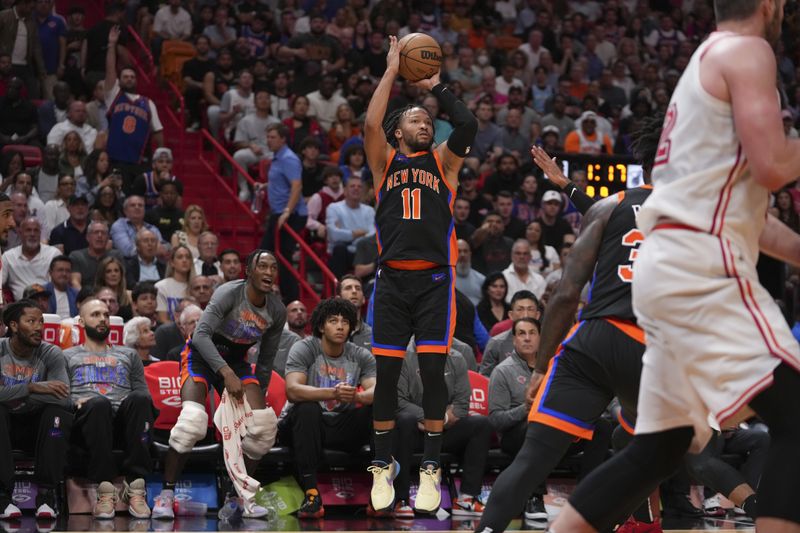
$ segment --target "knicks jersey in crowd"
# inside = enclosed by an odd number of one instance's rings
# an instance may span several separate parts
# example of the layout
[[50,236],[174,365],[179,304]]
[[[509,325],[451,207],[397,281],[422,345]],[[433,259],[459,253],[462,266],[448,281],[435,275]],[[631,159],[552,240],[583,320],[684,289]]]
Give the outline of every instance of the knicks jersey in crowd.
[[153,116],[149,99],[141,95],[134,99],[126,92],[119,89],[113,101],[109,106],[107,113],[109,128],[107,151],[112,160],[134,164],[138,163],[147,145],[151,129],[151,121]]

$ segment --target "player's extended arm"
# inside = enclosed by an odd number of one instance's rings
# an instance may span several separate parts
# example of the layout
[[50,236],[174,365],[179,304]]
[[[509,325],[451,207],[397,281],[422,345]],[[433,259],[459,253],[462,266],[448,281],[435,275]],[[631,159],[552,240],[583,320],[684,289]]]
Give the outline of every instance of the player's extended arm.
[[545,150],[535,145],[531,146],[531,153],[534,163],[546,174],[547,178],[563,190],[568,196],[570,201],[583,216],[595,203],[593,199],[576,187],[574,183],[565,176],[554,160],[549,157]]
[[212,339],[212,335],[222,324],[224,317],[236,304],[238,287],[234,289],[230,287],[221,286],[214,292],[209,303],[203,312],[191,339],[192,346],[200,357],[207,363],[211,370],[222,375],[221,370],[225,368],[232,371],[223,358]]
[[399,65],[399,50],[396,36],[389,36],[390,47],[387,56],[387,67],[369,102],[365,118],[364,145],[367,161],[373,176],[373,181],[376,194],[381,184],[389,152],[391,148],[387,141],[383,128],[383,120],[387,110],[388,102],[394,82],[397,76]]
[[109,32],[107,51],[106,50],[104,89],[105,93],[109,93],[113,88],[117,79],[116,62],[117,56],[116,49],[121,31],[119,26],[113,26]]
[[[756,182],[772,191],[794,181],[800,173],[800,140],[788,139],[784,132],[780,116],[780,106],[776,85],[776,62],[773,50],[764,39],[752,38],[735,38],[729,44],[715,55],[716,49],[711,50],[706,60],[718,65],[726,82],[733,110],[735,129]],[[701,77],[703,84],[712,94],[724,96],[724,88],[715,87],[707,77]]]
[[768,215],[766,224],[760,236],[759,243],[760,250],[767,255],[796,267],[800,267],[800,235],[786,225],[773,215]]
[[572,325],[580,300],[581,291],[594,272],[604,232],[611,214],[619,201],[617,196],[611,196],[597,203],[588,211],[584,220],[581,233],[572,248],[563,268],[562,278],[550,300],[542,323],[540,343],[536,359],[534,374],[530,383],[535,383],[535,378],[543,376],[546,372],[550,361]]

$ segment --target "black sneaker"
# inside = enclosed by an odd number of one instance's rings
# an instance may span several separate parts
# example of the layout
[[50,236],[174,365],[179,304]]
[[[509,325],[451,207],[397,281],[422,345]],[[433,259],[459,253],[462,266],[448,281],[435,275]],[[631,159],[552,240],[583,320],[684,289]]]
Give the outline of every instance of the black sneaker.
[[524,516],[526,520],[548,520],[548,514],[546,510],[542,496],[538,495],[533,495],[528,501],[525,507]]
[[705,515],[703,510],[694,506],[690,499],[689,495],[676,492],[663,491],[661,495],[662,505],[662,514],[666,516],[690,518],[703,518]]
[[55,519],[58,514],[58,506],[56,502],[55,493],[52,489],[40,489],[36,497],[36,507],[37,507],[35,515],[37,519]]
[[322,504],[322,500],[317,489],[309,489],[305,494],[304,500],[298,512],[298,518],[322,518],[324,515],[324,508]]

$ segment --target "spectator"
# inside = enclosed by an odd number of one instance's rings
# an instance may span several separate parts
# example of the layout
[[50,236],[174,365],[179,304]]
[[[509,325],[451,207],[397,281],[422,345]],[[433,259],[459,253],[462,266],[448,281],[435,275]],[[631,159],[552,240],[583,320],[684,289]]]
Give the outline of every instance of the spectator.
[[61,145],[67,133],[73,131],[79,134],[84,146],[86,150],[94,150],[98,131],[87,122],[87,117],[86,104],[80,100],[75,100],[69,103],[65,120],[56,123],[49,131],[47,135],[47,144]]
[[469,221],[470,213],[470,201],[460,195],[455,198],[454,205],[453,216],[455,224],[454,223],[457,238],[462,239],[469,240],[476,229]]
[[195,300],[197,305],[202,309],[205,309],[209,302],[214,291],[214,285],[212,280],[208,276],[202,275],[196,275],[189,281],[189,295]]
[[534,69],[534,81],[530,88],[532,101],[531,105],[534,111],[541,115],[545,114],[546,105],[555,95],[555,91],[553,87],[549,82],[547,69],[544,66],[540,65]]
[[[239,72],[238,79],[234,88],[230,88],[222,97],[219,109],[219,124],[223,133],[221,139],[230,140],[237,127],[239,121],[246,115],[252,113],[255,109],[254,94],[252,89],[253,85],[253,74],[248,70],[243,70]],[[219,131],[211,131],[215,136],[219,136]]]
[[104,87],[105,93],[105,100],[108,110],[109,130],[107,144],[107,149],[112,165],[120,169],[123,175],[124,189],[129,188],[134,180],[143,170],[140,165],[142,154],[149,148],[150,134],[158,147],[164,146],[163,130],[155,104],[148,98],[136,93],[137,85],[136,72],[131,68],[123,67],[117,80],[117,46],[120,35],[120,27],[114,26],[109,30],[106,57]]
[[530,245],[531,253],[531,269],[545,277],[556,269],[560,268],[560,261],[559,256],[555,249],[551,246],[545,245],[542,241],[542,226],[540,221],[534,220],[526,227],[525,237]]
[[320,141],[315,137],[306,137],[300,144],[298,148],[301,159],[302,167],[302,194],[304,198],[308,198],[319,191],[323,185],[323,171],[333,167],[323,163],[320,159],[321,145]]
[[[510,153],[506,152],[498,156],[496,160],[496,172],[487,177],[484,183],[483,193],[488,201],[494,201],[499,192],[504,191],[508,192],[519,190],[522,181],[522,177],[519,172],[519,162],[518,158]],[[526,144],[526,150],[528,149]]]
[[[480,501],[481,487],[491,438],[492,428],[486,416],[468,414],[471,391],[465,359],[452,349],[445,363],[445,379],[447,391],[447,408],[444,419],[444,430],[442,440],[442,451],[457,454],[463,467],[459,495],[453,500],[453,514],[482,514],[484,504]],[[423,383],[419,373],[419,364],[416,349],[412,346],[404,358],[398,388],[398,408],[396,420],[395,456],[400,464],[412,465],[412,453],[422,450],[422,422],[425,417],[423,407]],[[401,469],[395,480],[396,503],[395,512],[408,513],[409,502],[410,468]]]
[[539,199],[537,194],[539,187],[537,179],[534,174],[529,173],[522,178],[522,183],[513,201],[513,216],[523,222],[523,224],[527,224],[538,216],[539,208]]
[[177,231],[172,235],[171,244],[173,248],[179,245],[186,246],[191,252],[194,259],[200,256],[198,245],[200,235],[209,230],[204,210],[198,205],[192,204],[187,207],[184,214],[182,230]]
[[[516,86],[512,86],[509,90],[509,99],[507,105],[500,109],[497,114],[497,124],[508,124],[508,116],[511,110],[518,110],[520,114],[519,119],[519,130],[523,136],[528,136],[531,129],[532,124],[541,122],[541,117],[538,112],[526,104],[526,96],[522,87]],[[525,154],[529,150],[520,150],[520,154]],[[506,146],[506,150],[511,150],[511,147]]]
[[[338,40],[326,33],[327,21],[321,12],[313,12],[309,17],[309,32],[292,37],[286,44],[278,49],[277,54],[279,60],[286,61],[294,61],[295,84],[295,91],[299,94],[309,94],[314,87],[323,87],[326,75],[334,75],[334,89],[336,84],[335,74],[345,66],[345,60]],[[336,105],[330,113],[331,122]]]
[[2,286],[10,289],[16,300],[21,299],[23,290],[32,283],[46,284],[48,280],[48,270],[53,259],[61,253],[57,248],[41,243],[41,223],[35,217],[28,217],[19,226],[20,237],[22,242],[20,246],[10,249],[2,254],[2,263],[3,267],[0,271],[2,278]]
[[489,162],[502,151],[501,138],[502,131],[493,121],[493,107],[491,102],[487,99],[483,99],[478,103],[475,115],[478,120],[478,130],[473,145],[467,156],[477,158],[483,162],[488,160]]
[[173,235],[182,228],[182,221],[184,217],[184,213],[177,205],[180,195],[177,182],[167,181],[160,185],[159,189],[158,204],[147,210],[145,216],[145,221],[150,224],[158,228],[163,238],[167,241],[171,241]]
[[78,307],[76,301],[78,290],[70,286],[70,282],[72,273],[72,261],[65,255],[60,255],[53,258],[50,264],[49,271],[50,282],[47,283],[44,288],[50,293],[48,312],[59,315],[63,319],[74,317],[78,315]]
[[[45,204],[44,209],[45,222],[44,226],[50,230],[60,225],[70,217],[70,213],[67,206],[75,195],[75,188],[76,182],[72,175],[64,174],[59,177],[58,182],[56,197]],[[84,201],[88,206],[88,202]]]
[[328,144],[331,154],[331,160],[335,161],[339,159],[339,149],[343,146],[344,142],[353,137],[357,137],[361,135],[361,130],[354,114],[353,110],[348,103],[343,103],[337,107],[334,121],[329,129]]
[[52,99],[47,99],[37,107],[38,123],[40,139],[43,141],[51,130],[58,124],[67,120],[70,104],[73,99],[69,85],[63,81],[59,81],[54,84]]
[[70,380],[72,401],[78,406],[74,423],[74,439],[88,450],[87,476],[92,482],[99,483],[93,515],[96,519],[114,519],[117,493],[112,481],[119,474],[113,453],[114,443],[121,443],[125,452],[122,468],[126,478],[122,498],[127,504],[129,514],[134,518],[149,518],[150,512],[146,499],[145,477],[152,472],[152,461],[149,450],[152,428],[156,413],[144,376],[142,361],[136,351],[126,347],[110,346],[107,341],[110,330],[110,309],[100,300],[87,300],[81,307],[79,321],[86,333],[86,341],[65,351]]
[[17,192],[13,192],[9,195],[12,206],[12,217],[14,221],[14,225],[8,230],[4,248],[9,250],[20,245],[22,241],[21,238],[20,228],[23,221],[29,217],[29,213],[27,199],[24,193]]
[[[265,234],[260,247],[267,250],[275,250],[275,232],[280,230],[287,222],[294,231],[299,232],[306,226],[307,212],[305,202],[301,195],[302,185],[302,166],[298,157],[287,145],[288,137],[288,128],[282,124],[274,124],[267,127],[267,138],[268,148],[275,154],[269,171],[267,187],[270,212]],[[297,299],[298,288],[296,280],[282,264],[279,271],[280,291],[285,302]],[[296,243],[287,235],[283,235],[280,241],[280,255],[290,258]]]
[[565,151],[569,153],[598,154],[604,153],[609,155],[614,153],[611,141],[609,137],[597,130],[597,115],[592,111],[585,111],[580,118],[580,129],[573,130],[567,135],[564,143]]
[[35,217],[40,221],[44,235],[49,235],[49,229],[46,225],[46,220],[44,208],[44,204],[40,199],[37,192],[33,187],[33,181],[30,174],[24,171],[17,173],[12,180],[13,190],[21,192],[26,196],[27,200],[29,214]]
[[341,277],[352,268],[356,245],[362,239],[368,239],[374,236],[375,232],[374,218],[375,212],[373,207],[361,203],[363,183],[361,179],[355,177],[350,179],[345,187],[344,200],[333,203],[329,206],[326,215],[328,241],[329,245],[328,250],[331,255],[331,269],[337,277]]
[[59,509],[55,499],[58,486],[64,482],[64,471],[71,428],[73,423],[72,406],[69,400],[69,384],[63,354],[59,348],[51,344],[42,342],[43,319],[41,310],[31,300],[23,300],[6,306],[3,312],[3,322],[7,331],[6,338],[0,339],[0,373],[3,383],[0,405],[0,505],[2,520],[19,520],[23,515],[12,497],[15,485],[14,450],[20,446],[34,456],[34,479],[39,487],[35,503],[37,519],[55,519]]
[[[136,284],[133,288],[131,296],[133,312],[135,317],[146,317],[150,322],[151,328],[154,329],[160,324],[156,310],[157,300],[157,290],[152,281],[144,281]],[[155,345],[155,336],[153,342]]]
[[58,186],[59,168],[60,146],[56,144],[48,144],[43,151],[42,163],[41,166],[31,170],[31,174],[36,188],[42,201],[46,203],[54,198],[56,194]]
[[213,23],[203,29],[203,35],[209,37],[211,48],[216,51],[220,51],[221,49],[230,47],[236,40],[236,29],[228,25],[229,19],[229,9],[223,6],[219,6],[214,10]]
[[[343,172],[343,178],[346,183],[351,177],[356,177],[361,179],[363,183],[367,185],[367,192],[372,189],[372,183],[371,174],[366,163],[366,154],[362,143],[358,142],[350,145],[343,149],[341,158],[343,163],[340,167]],[[366,197],[371,198],[373,194],[367,194]]]
[[[474,63],[474,50],[469,47],[460,47],[458,51],[458,65],[456,69],[448,73],[451,80],[459,82],[463,88],[463,95],[460,97],[465,101],[471,101],[475,98],[476,90],[480,87],[481,79],[481,71]],[[491,100],[488,105],[492,106]]]
[[155,61],[159,61],[161,54],[161,46],[164,40],[187,40],[192,34],[192,19],[190,14],[181,5],[181,0],[169,0],[168,4],[160,8],[156,13],[153,22],[152,30],[153,34],[151,42]]
[[[235,152],[232,157],[245,171],[250,166],[256,164],[262,160],[272,158],[274,154],[268,148],[266,138],[266,128],[272,124],[276,124],[280,122],[277,118],[270,114],[271,104],[269,92],[265,89],[259,89],[254,96],[255,107],[254,112],[246,114],[238,123],[235,130],[234,143]],[[239,173],[238,181],[239,189],[239,197],[241,201],[246,202],[250,199],[250,187],[244,175]]]
[[[0,116],[4,117],[0,124],[0,145],[19,144],[34,144],[39,133],[36,108],[23,94],[25,86],[20,78],[14,77],[8,82],[5,95],[0,100]],[[3,172],[3,178],[9,178],[9,172]],[[4,28],[1,23],[0,28]]]
[[204,95],[204,79],[209,73],[213,73],[214,65],[209,53],[211,47],[209,38],[202,34],[196,37],[194,43],[197,55],[184,63],[181,72],[184,89],[184,97],[187,111],[188,123],[187,131],[196,131],[200,128],[201,112],[201,107]]
[[179,245],[171,251],[171,259],[167,267],[165,278],[156,283],[158,294],[157,310],[160,322],[174,321],[174,312],[181,300],[187,296],[189,283],[194,276],[191,251],[185,245]]
[[221,266],[217,256],[219,245],[219,241],[216,235],[209,231],[205,231],[198,237],[198,246],[199,256],[194,261],[195,274],[211,277],[213,282],[217,284],[222,278]]
[[220,107],[222,98],[234,84],[236,80],[236,73],[233,67],[233,58],[231,53],[228,49],[223,49],[218,52],[215,64],[211,72],[206,73],[203,82],[203,97],[208,107],[206,110],[209,131],[216,137],[220,128]]
[[40,284],[37,283],[27,286],[23,292],[23,300],[32,300],[43,313],[50,313],[50,299],[52,296],[52,292],[47,290],[45,287]]
[[108,120],[107,113],[108,109],[105,102],[104,93],[104,80],[99,80],[95,85],[92,94],[92,99],[85,105],[86,115],[86,120],[89,125],[99,132],[108,132]]
[[511,249],[514,241],[503,234],[504,229],[503,218],[500,213],[490,212],[486,216],[482,225],[472,234],[471,241],[473,249],[473,264],[474,268],[485,275],[489,273],[502,270],[511,262]]
[[543,128],[541,136],[541,143],[542,147],[547,153],[551,153],[563,151],[563,148],[560,142],[560,131],[558,127],[554,125],[548,125]]
[[554,126],[558,128],[560,144],[564,143],[567,135],[575,129],[574,121],[570,117],[565,114],[567,103],[566,98],[560,94],[556,94],[552,100],[552,111],[542,118],[542,123],[543,131],[549,126]]
[[472,168],[466,166],[461,169],[459,176],[459,185],[458,196],[469,202],[469,213],[467,221],[473,226],[480,226],[483,222],[485,217],[493,208],[491,202],[478,192],[477,185],[477,180],[478,176]]
[[17,174],[24,171],[25,169],[24,159],[22,153],[14,149],[9,149],[4,152],[0,152],[0,174],[3,178],[2,190],[6,190],[12,184],[14,179]]
[[94,287],[92,297],[104,303],[108,308],[111,316],[119,316],[120,308],[119,302],[115,291],[110,288],[101,286],[99,287]]
[[140,196],[128,196],[123,203],[123,212],[125,216],[116,220],[111,227],[111,237],[115,248],[125,257],[135,257],[136,251],[135,238],[138,232],[143,228],[147,229],[157,236],[160,244],[163,240],[161,234],[157,227],[144,221],[145,209],[145,204],[144,199]]
[[531,268],[531,261],[532,257],[530,243],[524,239],[519,239],[514,242],[512,249],[512,263],[502,272],[507,281],[508,287],[506,298],[510,303],[512,295],[522,290],[527,290],[531,292],[539,299],[542,295],[546,287],[545,280],[543,276]]
[[87,156],[87,152],[78,132],[74,131],[70,131],[65,134],[61,147],[61,156],[59,162],[59,170],[60,174],[68,174],[72,176],[82,176],[84,173],[83,168]]
[[349,342],[371,351],[372,342],[372,327],[364,321],[362,317],[362,309],[364,308],[365,300],[363,285],[360,279],[356,276],[351,274],[347,274],[340,279],[337,288],[337,297],[347,300],[355,306],[357,322],[350,333]]
[[119,308],[114,312],[125,320],[129,320],[133,315],[132,310],[132,304],[127,287],[123,262],[119,259],[115,257],[105,257],[98,265],[94,286],[96,291],[101,287],[113,290]]
[[[108,257],[122,258],[117,250],[108,248],[109,238],[108,226],[104,222],[92,221],[87,225],[85,236],[88,246],[84,248],[73,249],[69,254],[73,267],[72,286],[77,287],[91,287],[95,279],[99,263]],[[65,254],[68,240],[65,234],[64,241]],[[71,223],[68,219],[67,224]]]
[[[336,93],[337,77],[332,74],[328,74],[323,77],[318,90],[308,94],[309,106],[309,116],[316,118],[320,125],[325,131],[329,131],[339,119],[339,108],[348,103],[343,97]],[[353,135],[343,138],[342,142]],[[336,136],[335,131],[332,135]],[[352,124],[350,127],[352,133]]]
[[287,318],[286,321],[286,328],[298,335],[301,339],[306,337],[306,327],[308,324],[308,314],[306,306],[301,301],[297,300],[289,303],[286,307]]
[[286,395],[291,404],[279,427],[281,441],[291,443],[297,467],[297,479],[306,496],[298,513],[299,518],[319,518],[325,513],[318,489],[316,475],[322,455],[323,448],[336,449],[353,453],[369,442],[372,422],[372,402],[375,383],[375,362],[370,352],[346,341],[356,322],[355,307],[344,299],[328,299],[318,304],[311,318],[313,336],[299,342],[291,348],[286,366]]
[[503,124],[500,142],[504,149],[510,152],[513,157],[518,158],[525,156],[528,152],[531,140],[530,135],[530,127],[526,130],[521,127],[522,121],[522,117],[520,109],[516,108],[512,108],[507,111],[505,118],[502,122],[498,118],[498,122]]
[[[64,255],[69,255],[74,251],[84,249],[88,247],[87,235],[88,223],[88,202],[84,196],[71,195],[68,200],[67,213],[67,219],[55,226],[49,226],[53,228],[50,233],[49,244],[58,248]],[[62,187],[63,181],[58,184]]]
[[40,80],[44,79],[46,73],[41,46],[38,35],[38,26],[32,14],[34,4],[33,0],[18,0],[13,7],[0,11],[0,51],[11,54],[12,63],[12,72],[23,81],[31,98],[40,98]]
[[[273,370],[283,377],[285,378],[285,369],[288,358],[288,355],[295,344],[301,340],[300,336],[288,329],[284,328],[281,334],[280,340],[273,365]],[[251,349],[248,353],[248,360],[251,364],[256,362],[257,356]]]
[[506,299],[508,292],[508,285],[505,278],[501,272],[495,271],[485,276],[481,289],[481,298],[479,302],[475,307],[479,319],[487,331],[492,328],[495,324],[504,319],[509,311],[510,307]]
[[181,303],[186,302],[186,307],[180,314],[176,321],[172,326],[177,326],[178,333],[182,338],[181,342],[176,342],[173,348],[170,349],[166,355],[166,360],[174,360],[180,362],[182,357],[182,353],[185,349],[186,342],[191,338],[202,315],[203,310],[189,300],[185,300]]
[[500,69],[500,75],[496,76],[495,83],[496,90],[501,94],[508,96],[509,92],[512,87],[518,87],[524,91],[524,83],[519,79],[514,76],[514,68],[508,60]]
[[290,116],[283,120],[283,124],[287,127],[288,143],[291,149],[297,151],[302,151],[301,144],[306,138],[311,137],[318,139],[320,142],[325,137],[322,128],[315,118],[309,116],[310,103],[309,98],[303,95],[297,95],[292,103],[292,112]]
[[340,200],[344,195],[344,189],[342,186],[342,178],[343,174],[340,168],[332,166],[327,166],[323,173],[323,177],[324,187],[312,195],[308,202],[308,219],[305,227],[311,232],[311,236],[313,240],[320,239],[327,240],[327,229],[326,225],[327,217],[327,210],[330,205]]
[[[202,311],[196,305],[192,298],[186,297],[178,305],[173,314],[175,321],[161,322],[159,318],[160,325],[155,330],[156,347],[151,351],[152,355],[161,359],[180,360],[178,356],[185,344],[187,337],[184,337],[181,329],[179,325],[180,323],[183,311],[187,309],[191,306],[196,307],[202,315]],[[173,350],[176,357],[167,357]]]
[[423,100],[422,104],[429,112],[434,119],[434,143],[438,145],[447,140],[453,129],[452,125],[447,121],[440,118],[440,110],[437,98],[433,94],[428,94]]
[[560,215],[561,208],[563,200],[561,193],[553,190],[545,192],[542,198],[542,207],[538,220],[542,229],[542,240],[545,245],[555,248],[560,248],[564,235],[573,233],[571,225],[565,220]]
[[9,52],[0,52],[0,97],[5,96],[10,80],[14,77],[12,69],[11,56]]
[[145,365],[159,360],[151,355],[151,350],[155,345],[155,336],[151,328],[151,320],[146,317],[134,317],[125,324],[123,332],[123,342],[124,346],[136,351],[144,366]]
[[110,159],[107,152],[101,149],[95,149],[89,154],[84,162],[83,168],[86,181],[86,186],[89,187],[88,196],[91,203],[98,199],[100,189],[107,186],[115,188],[115,196],[122,196],[121,190],[122,184],[122,177],[118,169],[111,168]]
[[241,261],[238,251],[231,249],[224,249],[219,255],[220,265],[220,269],[222,272],[223,282],[233,281],[241,278]]
[[155,150],[152,159],[152,170],[148,171],[137,177],[132,186],[130,191],[133,195],[142,196],[145,200],[146,212],[158,206],[161,186],[166,183],[175,183],[178,193],[178,203],[183,193],[183,185],[173,173],[173,157],[172,152],[169,148],[161,147]]
[[538,321],[541,315],[540,303],[534,294],[526,290],[521,290],[512,296],[510,308],[508,306],[507,318],[499,322],[491,329],[494,333],[486,346],[480,366],[480,373],[489,377],[496,366],[512,354],[514,347],[512,327],[515,321],[524,318],[534,319]]
[[117,188],[113,186],[103,186],[98,191],[95,202],[92,206],[91,211],[91,219],[101,221],[109,226],[113,226],[116,221],[122,217],[122,210],[118,201]]
[[157,282],[164,278],[166,270],[166,264],[157,257],[158,239],[155,233],[145,228],[141,228],[136,235],[136,255],[125,259],[126,282],[127,286],[134,287],[139,283],[148,281]]
[[456,266],[456,289],[468,297],[474,306],[479,305],[482,295],[482,286],[486,277],[472,268],[471,262],[472,252],[469,243],[463,239],[457,240],[458,254],[458,258]]

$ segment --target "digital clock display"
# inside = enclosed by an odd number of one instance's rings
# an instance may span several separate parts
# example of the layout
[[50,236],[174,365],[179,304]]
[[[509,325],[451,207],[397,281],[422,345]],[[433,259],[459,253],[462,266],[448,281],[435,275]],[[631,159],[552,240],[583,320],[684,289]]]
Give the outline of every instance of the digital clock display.
[[631,156],[615,156],[563,153],[554,154],[561,161],[564,174],[571,179],[571,173],[578,171],[585,171],[588,183],[586,191],[587,195],[594,198],[603,198],[629,188],[639,187],[644,184],[642,166],[636,163]]

